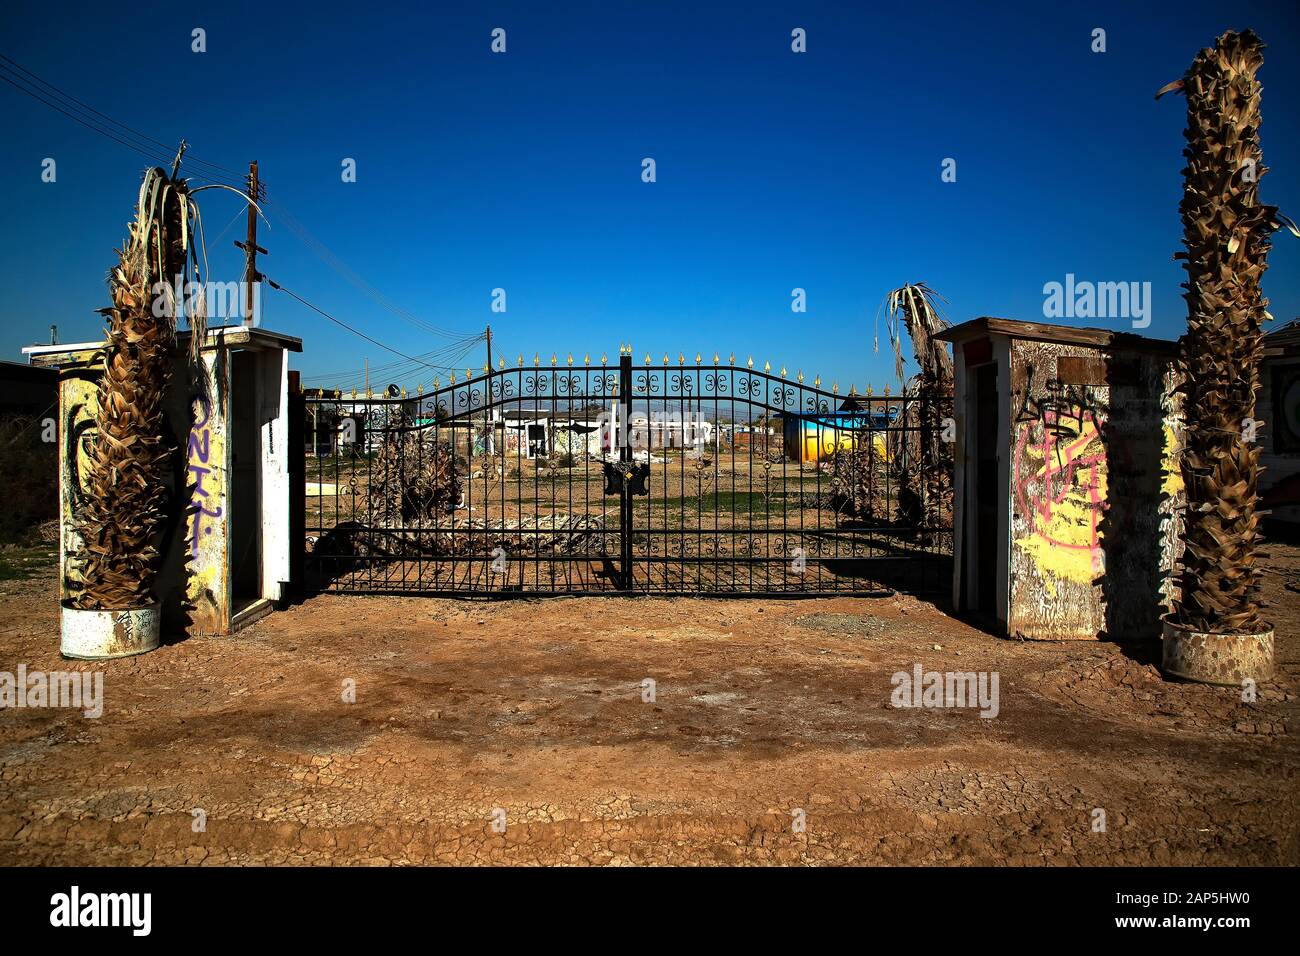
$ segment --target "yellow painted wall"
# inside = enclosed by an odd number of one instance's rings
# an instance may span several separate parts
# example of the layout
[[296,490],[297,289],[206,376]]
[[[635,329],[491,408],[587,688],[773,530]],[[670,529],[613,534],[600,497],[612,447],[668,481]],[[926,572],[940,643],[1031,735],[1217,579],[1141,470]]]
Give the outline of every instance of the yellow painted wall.
[[[185,436],[185,487],[179,492],[185,517],[170,526],[172,539],[162,542],[164,568],[157,584],[165,620],[180,621],[190,634],[224,634],[230,631],[231,608],[228,553],[228,520],[229,465],[226,435],[227,391],[218,387],[218,352],[206,352],[202,363],[209,397],[185,396],[178,383],[189,383],[189,372],[179,367],[173,378],[174,398],[169,399],[169,416],[174,431]],[[69,597],[69,585],[78,571],[70,559],[82,546],[78,532],[80,503],[85,500],[90,448],[95,438],[95,418],[98,407],[98,365],[93,352],[77,352],[61,358],[59,455],[61,600]]]

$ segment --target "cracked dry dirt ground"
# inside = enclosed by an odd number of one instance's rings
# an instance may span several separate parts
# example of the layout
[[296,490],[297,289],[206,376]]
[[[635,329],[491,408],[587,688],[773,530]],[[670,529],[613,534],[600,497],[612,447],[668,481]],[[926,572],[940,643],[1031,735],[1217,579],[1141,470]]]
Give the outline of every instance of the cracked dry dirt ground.
[[[1233,690],[1164,683],[1146,657],[1106,644],[1024,644],[994,639],[911,597],[776,602],[590,598],[490,603],[400,598],[320,597],[266,619],[230,639],[190,639],[143,657],[94,665],[59,659],[53,572],[0,584],[0,670],[103,669],[105,712],[98,721],[67,710],[0,709],[0,864],[450,863],[1295,864],[1300,861],[1300,706],[1300,594],[1282,589],[1300,566],[1300,550],[1274,548],[1267,588],[1280,636],[1278,678],[1249,706]],[[889,676],[918,662],[928,670],[999,671],[1002,712],[988,721],[972,710],[891,709]],[[1094,807],[1107,813],[1107,832],[1092,832]],[[656,680],[655,703],[641,701],[644,678]],[[356,681],[356,703],[342,702],[343,680]],[[806,831],[792,832],[793,810],[806,811]],[[491,829],[494,809],[505,810],[506,832]],[[206,831],[193,832],[194,809],[206,813]]]

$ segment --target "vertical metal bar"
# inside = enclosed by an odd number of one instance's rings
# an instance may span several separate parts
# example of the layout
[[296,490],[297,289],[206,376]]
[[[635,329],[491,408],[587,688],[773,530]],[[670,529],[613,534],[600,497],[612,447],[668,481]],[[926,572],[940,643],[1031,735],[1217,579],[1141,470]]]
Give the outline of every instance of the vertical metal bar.
[[[620,462],[624,464],[624,475],[631,471],[632,451],[630,440],[630,422],[632,398],[632,384],[631,355],[621,349],[619,371],[619,387],[620,419],[623,424],[620,448]],[[632,563],[632,503],[626,479],[621,484],[621,534],[620,538],[621,558],[622,589],[631,591],[633,578]]]

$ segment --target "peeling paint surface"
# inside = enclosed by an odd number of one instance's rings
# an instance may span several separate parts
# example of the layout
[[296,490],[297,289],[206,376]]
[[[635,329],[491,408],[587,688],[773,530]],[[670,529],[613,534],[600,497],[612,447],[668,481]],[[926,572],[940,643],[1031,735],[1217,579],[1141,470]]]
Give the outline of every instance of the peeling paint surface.
[[1014,460],[1013,486],[1018,499],[1018,512],[1028,517],[1029,532],[1014,543],[1033,557],[1049,596],[1056,597],[1056,580],[1063,579],[1089,586],[1104,569],[1104,554],[1100,546],[1099,524],[1106,500],[1107,461],[1094,410],[1071,408],[1064,411],[1046,410],[1041,429],[1023,422],[1017,430],[1018,447]]
[[1178,464],[1178,427],[1169,359],[1155,354],[1105,350],[1092,346],[1016,339],[1011,346],[1011,501],[1008,632],[1032,640],[1146,639],[1160,635],[1160,616],[1167,607],[1177,546],[1177,514],[1182,502],[1182,482]]
[[190,633],[220,634],[228,632],[231,615],[230,574],[227,555],[229,538],[228,483],[230,474],[227,437],[227,412],[229,390],[220,379],[225,363],[219,363],[220,353],[208,352],[203,355],[202,371],[206,377],[190,404],[190,425],[186,443],[186,490],[189,514],[185,530],[188,554],[188,571],[185,594],[191,623]]

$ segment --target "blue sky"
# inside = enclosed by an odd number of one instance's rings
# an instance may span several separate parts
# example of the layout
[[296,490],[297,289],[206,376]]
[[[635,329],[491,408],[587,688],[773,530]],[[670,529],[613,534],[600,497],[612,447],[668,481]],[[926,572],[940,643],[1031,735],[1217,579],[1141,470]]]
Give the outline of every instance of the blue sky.
[[[872,350],[874,316],[887,289],[922,279],[946,296],[954,323],[983,314],[1043,321],[1043,283],[1065,279],[1152,282],[1152,335],[1175,338],[1186,324],[1178,263],[1184,100],[1152,97],[1224,29],[1251,26],[1265,39],[1262,197],[1300,219],[1300,18],[1294,3],[1070,4],[748,4],[464,3],[444,7],[322,3],[295,9],[233,3],[66,7],[20,2],[0,10],[0,52],[96,109],[167,144],[187,138],[193,156],[238,171],[257,158],[273,202],[263,267],[268,276],[388,345],[413,355],[445,345],[367,298],[321,260],[274,213],[284,208],[387,298],[431,325],[472,334],[491,321],[498,354],[615,354],[622,341],[643,352],[730,353],[862,385],[889,381],[893,360]],[[10,360],[57,322],[64,342],[98,337],[105,276],[130,215],[145,158],[0,83],[0,208],[0,356]],[[278,293],[266,292],[264,325],[305,339],[296,365],[311,377],[395,360]],[[239,279],[243,222],[236,197],[214,189],[201,194],[213,279]],[[1279,321],[1300,315],[1300,240],[1278,235],[1264,287]],[[808,53],[790,52],[792,28],[806,29]],[[492,28],[506,29],[507,53],[489,51]],[[807,290],[807,313],[790,312],[792,288]],[[1107,52],[1090,52],[1092,28],[1107,30]],[[506,289],[508,312],[491,313],[492,289]],[[642,158],[656,159],[657,183],[641,182]],[[43,158],[57,160],[57,182],[41,182]],[[207,53],[191,52],[193,28],[206,30]],[[356,159],[357,182],[342,182],[341,161]],[[941,182],[941,163],[956,159],[957,182]],[[1076,322],[1128,329],[1126,319]]]

